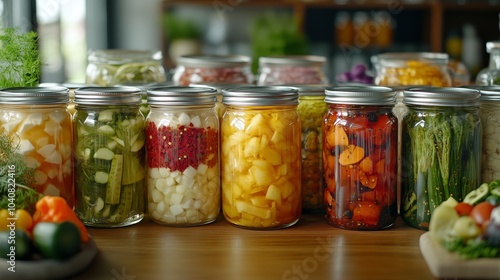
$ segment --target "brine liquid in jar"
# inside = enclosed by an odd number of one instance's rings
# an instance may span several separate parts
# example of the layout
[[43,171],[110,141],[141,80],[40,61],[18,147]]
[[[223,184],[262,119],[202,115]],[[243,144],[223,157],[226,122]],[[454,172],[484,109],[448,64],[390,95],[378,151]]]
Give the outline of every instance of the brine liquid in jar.
[[253,84],[253,75],[251,72],[251,60],[249,56],[233,55],[186,55],[178,57],[178,64],[174,71],[172,79],[176,85],[185,86],[196,84]]
[[395,101],[395,91],[391,88],[371,86],[369,87],[337,87],[327,88],[325,101],[329,106],[323,122],[323,160],[326,188],[324,192],[325,216],[327,222],[336,227],[353,230],[374,230],[387,228],[394,224],[397,214],[397,142],[398,122],[392,111]]
[[408,113],[404,116],[402,124],[402,154],[401,193],[401,216],[407,225],[427,231],[434,209],[450,197],[460,202],[471,191],[476,189],[480,185],[481,163],[481,143],[482,131],[480,118],[478,113],[479,107],[479,91],[465,88],[424,88],[405,88],[403,101],[408,108]]
[[76,112],[74,116],[75,185],[76,195],[76,203],[75,212],[85,225],[97,227],[119,227],[131,225],[140,222],[144,216],[145,191],[144,187],[145,169],[145,120],[139,109],[141,102],[140,89],[135,87],[86,87],[75,90],[75,96]]
[[[70,207],[74,207],[73,162],[72,146],[73,140],[71,116],[67,109],[69,101],[69,90],[65,87],[18,87],[0,89],[0,141],[2,157],[0,159],[5,172],[9,174],[9,178],[15,178],[15,183],[28,187],[43,195],[59,196],[64,198]],[[17,192],[24,189],[20,186],[16,186],[16,197],[21,199],[21,195]],[[36,200],[27,206],[29,211],[33,211]],[[20,207],[22,203],[29,203],[29,201],[16,201],[16,206]],[[26,190],[22,192],[28,197],[35,197]],[[5,185],[12,183],[6,180]]]
[[148,90],[148,102],[150,106],[150,112],[147,118],[146,128],[147,160],[147,196],[149,217],[156,223],[171,226],[194,226],[214,222],[220,212],[219,134],[219,122],[215,108],[216,96],[217,92],[214,88],[198,87],[170,86],[172,87],[154,87]]
[[257,81],[257,85],[263,86],[268,85],[302,84],[328,84],[328,78],[326,74],[326,58],[321,56],[307,55],[287,55],[283,56],[279,56],[259,57],[259,70]]
[[223,90],[222,103],[227,107],[221,122],[221,161],[222,183],[222,208],[225,219],[231,224],[245,228],[258,229],[272,229],[288,227],[293,225],[299,220],[301,213],[301,137],[300,120],[296,110],[298,103],[298,94],[297,89],[289,87],[268,87],[253,86]]

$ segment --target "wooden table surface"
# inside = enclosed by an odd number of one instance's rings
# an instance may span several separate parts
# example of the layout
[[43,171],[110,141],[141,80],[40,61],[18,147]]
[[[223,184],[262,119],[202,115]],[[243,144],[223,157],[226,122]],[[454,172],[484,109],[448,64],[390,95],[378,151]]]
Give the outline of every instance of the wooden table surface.
[[394,279],[417,280],[434,279],[421,254],[419,247],[419,237],[425,232],[406,226],[399,217],[395,225],[388,229],[377,231],[352,231],[335,228],[327,224],[320,215],[304,215],[295,226],[283,229],[262,231],[243,229],[230,225],[221,217],[213,223],[202,226],[181,228],[162,226],[146,220],[131,226],[112,229],[89,228],[89,232],[96,242],[99,249],[98,255],[88,268],[79,274],[73,279],[113,279],[117,280],[162,279],[205,279],[230,280],[247,279],[257,280],[266,279],[286,279],[293,280],[316,279]]

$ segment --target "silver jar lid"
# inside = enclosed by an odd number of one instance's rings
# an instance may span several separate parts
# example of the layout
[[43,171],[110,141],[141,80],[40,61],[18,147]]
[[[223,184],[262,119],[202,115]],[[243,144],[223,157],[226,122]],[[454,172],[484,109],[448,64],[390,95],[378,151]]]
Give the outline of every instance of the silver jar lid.
[[308,55],[285,55],[281,56],[275,56],[259,57],[259,64],[262,65],[285,66],[321,66],[326,63],[326,58],[322,56]]
[[415,87],[405,89],[403,95],[403,103],[407,105],[439,106],[451,107],[460,106],[479,106],[479,101],[480,93],[478,90],[469,88],[443,87]]
[[4,88],[0,90],[0,104],[24,105],[37,104],[35,105],[54,104],[65,104],[69,102],[69,89],[65,87],[13,87],[9,88]]
[[298,105],[298,89],[292,87],[282,86],[250,86],[246,87],[241,87],[225,89],[222,92],[222,103],[226,105],[245,106],[283,106]]
[[178,58],[177,59],[178,64],[187,67],[198,67],[215,68],[232,67],[249,66],[251,61],[250,57],[241,55],[185,55]]
[[466,88],[478,90],[479,90],[480,94],[480,101],[500,101],[500,86],[490,85],[467,85],[461,87]]
[[440,65],[447,65],[449,58],[448,54],[444,53],[422,52],[396,52],[394,53],[387,53],[379,54],[376,60],[379,66],[386,67],[406,67],[408,61],[414,60],[419,61],[423,61]]
[[174,105],[184,106],[197,105],[214,105],[217,100],[217,91],[215,88],[198,86],[194,87],[188,86],[169,86],[165,87],[157,87],[149,89],[147,93],[147,100],[149,105],[165,105],[169,106]]
[[87,87],[79,88],[75,90],[75,103],[83,105],[133,105],[141,103],[141,89],[134,87],[124,86],[120,87],[116,86],[117,87]]
[[356,105],[392,105],[396,104],[396,91],[392,88],[380,86],[338,86],[334,87],[326,88],[325,93],[326,94],[325,101],[327,103],[339,104]]

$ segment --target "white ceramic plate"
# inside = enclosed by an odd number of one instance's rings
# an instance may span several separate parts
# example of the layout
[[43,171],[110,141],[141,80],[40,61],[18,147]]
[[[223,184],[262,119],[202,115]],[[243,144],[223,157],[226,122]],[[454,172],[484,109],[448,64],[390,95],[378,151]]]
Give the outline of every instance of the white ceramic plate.
[[85,269],[90,264],[97,254],[97,245],[91,237],[88,242],[82,245],[82,249],[79,253],[67,260],[29,260],[25,261],[15,260],[15,273],[7,269],[12,266],[10,266],[6,259],[0,259],[0,279],[5,280],[10,279],[21,280],[25,279],[34,280],[57,279],[63,279],[73,275],[75,275]]

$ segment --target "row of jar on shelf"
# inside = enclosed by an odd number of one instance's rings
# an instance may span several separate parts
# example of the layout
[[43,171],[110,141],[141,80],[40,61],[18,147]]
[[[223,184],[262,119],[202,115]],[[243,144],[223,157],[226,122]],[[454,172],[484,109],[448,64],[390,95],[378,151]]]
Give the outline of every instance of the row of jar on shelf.
[[[173,70],[172,83],[176,85],[205,84],[250,84],[265,85],[288,84],[304,84],[353,83],[374,84],[390,86],[403,85],[460,86],[470,83],[470,76],[468,71],[462,63],[455,61],[450,61],[447,53],[383,53],[372,57],[371,61],[374,67],[374,73],[367,74],[366,66],[357,67],[336,77],[336,81],[329,81],[326,72],[327,58],[320,56],[309,55],[303,56],[276,56],[260,57],[259,62],[259,73],[255,77],[251,71],[251,57],[239,55],[207,55],[181,56],[178,60],[178,66]],[[104,86],[111,86],[123,84],[133,84],[162,83],[168,81],[163,64],[162,53],[158,51],[106,50],[98,50],[89,52],[86,74],[86,84]],[[500,54],[500,42],[487,42],[486,47],[487,52],[491,54],[489,67],[480,72],[477,77],[477,83],[485,85],[495,84],[500,66],[496,63]]]
[[[388,87],[374,86],[333,87],[306,84],[285,86],[239,86],[222,90],[222,114],[216,110],[218,90],[212,87],[200,86],[164,86],[149,88],[146,95],[149,112],[146,118],[140,113],[141,89],[134,87],[83,87],[74,90],[75,113],[72,117],[65,108],[69,98],[68,89],[51,87],[5,89],[0,92],[0,103],[3,113],[0,121],[3,134],[16,140],[14,149],[25,158],[26,167],[36,169],[33,187],[42,193],[60,195],[67,199],[85,224],[100,227],[116,227],[138,223],[147,212],[152,220],[161,224],[183,226],[201,225],[215,221],[221,209],[229,223],[248,228],[281,228],[296,224],[302,212],[321,212],[331,225],[348,229],[379,229],[391,227],[398,213],[398,201],[401,200],[400,212],[405,222],[414,227],[426,229],[434,207],[451,195],[459,200],[478,186],[481,180],[489,181],[498,178],[498,129],[500,89],[491,87],[462,88],[440,87],[423,87],[404,90],[402,104],[408,112],[398,118],[394,113],[397,103],[397,90]],[[401,189],[398,193],[398,183],[401,179]]]

